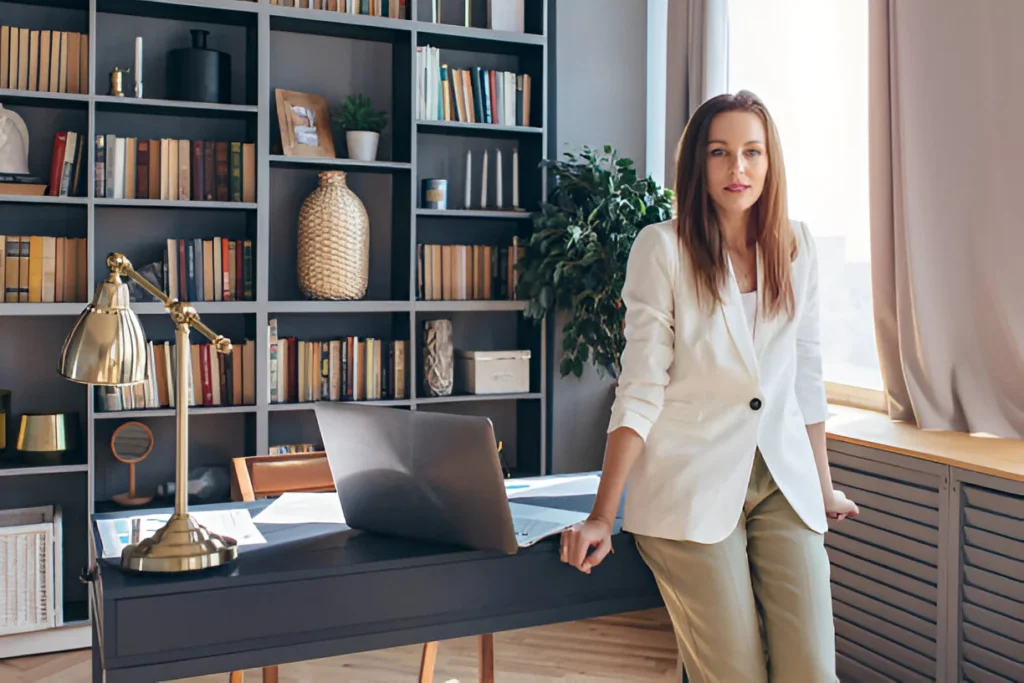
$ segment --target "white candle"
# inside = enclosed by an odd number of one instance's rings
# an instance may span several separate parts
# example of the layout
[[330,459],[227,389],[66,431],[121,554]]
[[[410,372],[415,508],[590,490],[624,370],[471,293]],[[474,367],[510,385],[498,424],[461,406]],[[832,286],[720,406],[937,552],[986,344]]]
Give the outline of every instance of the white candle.
[[496,151],[496,207],[500,209],[502,206],[503,193],[502,170],[502,153],[500,149]]
[[467,209],[471,208],[471,187],[472,165],[471,161],[472,157],[472,152],[467,150],[466,157],[466,167],[465,190],[464,208]]
[[512,159],[512,206],[515,208],[519,208],[518,184],[518,150],[517,148],[513,150]]
[[481,199],[480,208],[484,210],[487,206],[488,156],[487,149],[483,153],[482,171],[481,180]]
[[143,94],[143,38],[140,36],[135,38],[135,62],[134,66],[135,78],[135,96],[141,98]]

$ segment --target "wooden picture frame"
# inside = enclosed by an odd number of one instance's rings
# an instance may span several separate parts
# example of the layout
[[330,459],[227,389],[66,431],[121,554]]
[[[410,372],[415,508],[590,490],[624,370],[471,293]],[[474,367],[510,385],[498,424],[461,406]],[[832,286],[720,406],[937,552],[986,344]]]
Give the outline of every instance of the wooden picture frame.
[[329,111],[326,100],[321,96],[289,90],[275,89],[275,98],[283,155],[322,158],[332,158],[336,156],[331,128]]

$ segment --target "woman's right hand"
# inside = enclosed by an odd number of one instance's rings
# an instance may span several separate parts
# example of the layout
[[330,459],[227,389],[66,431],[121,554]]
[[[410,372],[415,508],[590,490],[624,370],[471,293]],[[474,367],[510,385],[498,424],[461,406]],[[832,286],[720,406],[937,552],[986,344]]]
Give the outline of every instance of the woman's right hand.
[[[560,560],[587,574],[605,558],[609,552],[614,552],[611,539],[611,524],[599,519],[589,519],[562,532]],[[587,553],[593,547],[593,552]]]

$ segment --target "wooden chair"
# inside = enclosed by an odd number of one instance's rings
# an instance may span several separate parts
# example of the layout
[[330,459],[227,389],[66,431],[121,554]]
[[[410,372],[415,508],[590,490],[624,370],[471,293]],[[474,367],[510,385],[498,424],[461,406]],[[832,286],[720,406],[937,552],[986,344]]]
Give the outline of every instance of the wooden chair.
[[[260,499],[279,496],[286,492],[329,492],[335,490],[333,478],[324,452],[254,456],[232,458],[231,487],[232,501],[254,501]],[[479,665],[479,683],[494,683],[494,657],[493,634],[478,635]],[[437,640],[423,645],[418,683],[433,683],[438,646]],[[263,683],[278,683],[279,666],[263,667]],[[230,673],[230,683],[243,683],[243,672],[236,671]]]

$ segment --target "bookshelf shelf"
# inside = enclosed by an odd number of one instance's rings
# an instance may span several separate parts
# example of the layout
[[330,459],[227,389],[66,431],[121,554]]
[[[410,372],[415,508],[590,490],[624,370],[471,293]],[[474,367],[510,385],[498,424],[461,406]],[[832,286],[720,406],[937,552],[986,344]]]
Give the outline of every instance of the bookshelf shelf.
[[31,465],[13,466],[9,466],[0,458],[0,477],[23,476],[35,476],[51,474],[63,474],[80,472],[84,473],[88,472],[89,467],[87,463],[48,466],[37,466]]
[[65,624],[49,631],[34,631],[11,635],[0,638],[0,660],[16,657],[21,657],[45,653],[90,648],[92,640],[92,631],[88,616],[88,602],[82,603],[84,610],[76,613],[73,621],[68,618],[70,604],[66,602],[64,606],[65,612]]
[[89,7],[89,0],[5,0],[6,3],[47,8],[55,8],[76,10],[84,12],[88,11]]
[[420,21],[417,25],[417,35],[420,45],[429,44],[440,48],[473,52],[482,52],[516,54],[528,53],[546,45],[546,39],[543,35],[490,30],[489,29]]
[[192,22],[237,25],[255,24],[258,13],[263,3],[251,2],[244,2],[240,0],[94,0],[97,13],[123,14],[131,16],[188,21]]
[[382,301],[366,300],[344,301],[304,301],[271,301],[268,305],[268,311],[275,314],[280,313],[290,314],[295,313],[397,313],[412,311],[412,302],[407,300],[390,300]]
[[416,399],[417,404],[429,405],[459,403],[480,403],[504,401],[531,400],[540,400],[542,394],[538,392],[530,392],[532,393],[510,394],[482,394],[476,395],[454,394],[449,396],[433,397],[420,397]]
[[432,218],[455,219],[485,219],[508,220],[530,220],[533,216],[526,211],[503,210],[448,210],[426,209],[416,209],[417,216]]
[[50,196],[48,195],[37,196],[15,195],[8,195],[0,194],[0,203],[19,204],[50,205],[85,205],[89,203],[89,199],[85,197]]
[[425,133],[443,135],[457,135],[479,137],[516,137],[538,135],[544,134],[544,128],[529,126],[511,126],[481,123],[471,123],[456,121],[420,120],[416,122],[420,131]]
[[99,207],[143,208],[154,209],[222,210],[254,210],[258,209],[258,203],[191,200],[126,199],[100,198],[93,198],[92,203]]
[[270,27],[272,31],[283,31],[349,38],[378,42],[393,43],[403,39],[407,40],[415,24],[410,20],[368,16],[303,8],[269,5],[266,10],[270,18]]
[[[201,301],[197,302],[190,302],[200,316],[212,314],[254,314],[258,312],[259,308],[256,302],[246,301]],[[158,302],[132,302],[132,308],[138,315],[168,315],[165,306]]]
[[[242,357],[244,405],[236,405],[234,365],[222,364],[221,405],[190,405],[191,465],[227,467],[232,457],[271,453],[272,447],[309,443],[322,445],[313,402],[270,403],[272,329],[292,358],[337,349],[321,342],[358,340],[381,354],[373,367],[382,380],[368,394],[403,398],[344,400],[378,408],[477,415],[491,417],[508,466],[519,475],[549,472],[547,323],[524,319],[525,301],[497,299],[420,300],[418,245],[455,244],[497,247],[498,269],[515,238],[528,234],[532,210],[546,194],[547,179],[540,168],[550,131],[542,126],[512,126],[418,119],[420,46],[439,47],[443,61],[457,66],[531,75],[529,122],[546,126],[550,0],[527,1],[523,34],[423,21],[431,5],[425,0],[406,0],[407,17],[399,19],[283,6],[262,0],[0,0],[0,25],[88,34],[87,69],[80,72],[79,92],[59,93],[1,89],[0,103],[25,117],[31,137],[30,172],[48,182],[55,140],[72,131],[83,141],[77,196],[0,196],[0,212],[11,236],[38,231],[46,237],[85,239],[84,262],[73,262],[87,289],[63,298],[89,299],[106,274],[105,255],[114,251],[126,254],[137,268],[161,267],[169,241],[202,240],[204,286],[221,278],[204,245],[218,238],[251,250],[252,300],[191,302],[206,324],[231,340]],[[139,473],[146,488],[174,479],[175,410],[163,399],[102,392],[61,379],[54,370],[62,341],[88,302],[0,303],[0,346],[14,350],[13,361],[0,367],[0,388],[12,390],[12,419],[28,411],[77,413],[81,428],[81,459],[36,468],[0,462],[0,497],[4,507],[61,504],[67,519],[86,520],[95,512],[120,508],[109,501],[127,486],[127,471],[110,453],[111,434],[124,421],[141,420],[155,432],[155,450]],[[247,202],[108,198],[95,177],[97,159],[111,174],[110,149],[148,139],[248,144],[243,179]],[[345,170],[350,188],[362,201],[370,218],[370,259],[367,294],[360,300],[308,300],[298,286],[297,223],[301,203],[317,187],[319,171]],[[374,161],[351,160],[344,131],[332,128],[337,159],[283,155],[274,89],[284,89],[323,96],[332,115],[349,94],[366,94],[389,115]],[[530,351],[530,394],[423,396],[424,322],[450,319],[457,349],[522,349]],[[65,535],[64,608],[74,623],[49,631],[0,638],[0,658],[89,646],[88,592],[76,572],[91,562],[86,524],[78,521]],[[231,105],[166,99],[166,51],[188,45],[192,29],[210,30],[209,47],[231,55]],[[501,150],[504,206],[511,206],[512,151],[518,150],[519,203],[528,211],[495,210],[497,156],[489,155],[488,209],[460,210],[467,152],[472,152],[474,203],[479,195],[483,150]],[[161,302],[132,302],[153,347],[167,359],[174,325]],[[111,69],[133,67],[134,37],[144,37],[145,99],[131,98],[132,74],[126,76],[126,97],[107,96]],[[451,211],[420,209],[421,179],[447,178]],[[493,273],[493,296],[506,296],[500,270]],[[486,3],[474,0],[474,21],[483,25]],[[194,332],[191,351],[201,353],[206,340]],[[387,391],[394,378],[404,380],[404,394]],[[404,353],[403,378],[389,362]],[[153,409],[103,410],[148,403]],[[327,57],[310,60],[313,47]],[[192,296],[211,298],[205,288]]]
[[0,316],[78,316],[86,306],[86,302],[78,303],[25,303],[0,303]]
[[21,90],[9,89],[0,89],[0,103],[7,105],[15,105],[39,107],[50,107],[84,109],[88,107],[89,96],[84,94],[52,92],[44,92],[28,90]]
[[325,158],[299,157],[279,155],[271,155],[269,159],[270,167],[275,168],[314,170],[342,170],[354,173],[392,173],[409,172],[413,166],[408,162],[392,161],[363,161],[340,158]]
[[[96,411],[93,416],[98,420],[104,420],[125,419],[129,420],[159,417],[174,417],[176,413],[174,408],[161,408],[159,409],[138,409],[122,411]],[[218,406],[214,407],[198,406],[189,406],[188,411],[190,416],[195,415],[214,415],[255,413],[258,407],[254,405],[245,405],[241,406]]]
[[[267,405],[267,411],[272,412],[313,411],[316,402],[308,401],[306,402],[280,403],[271,403]],[[383,400],[367,400],[345,401],[348,403],[353,403],[361,405],[369,405],[381,407],[410,407],[412,402],[408,399],[398,400]]]
[[486,312],[521,311],[525,309],[527,302],[518,300],[432,300],[428,301],[416,301],[415,310],[419,312]]
[[135,112],[175,116],[232,118],[247,117],[255,117],[258,113],[258,107],[254,105],[242,105],[127,97],[119,97],[107,95],[93,95],[97,111],[130,113]]

